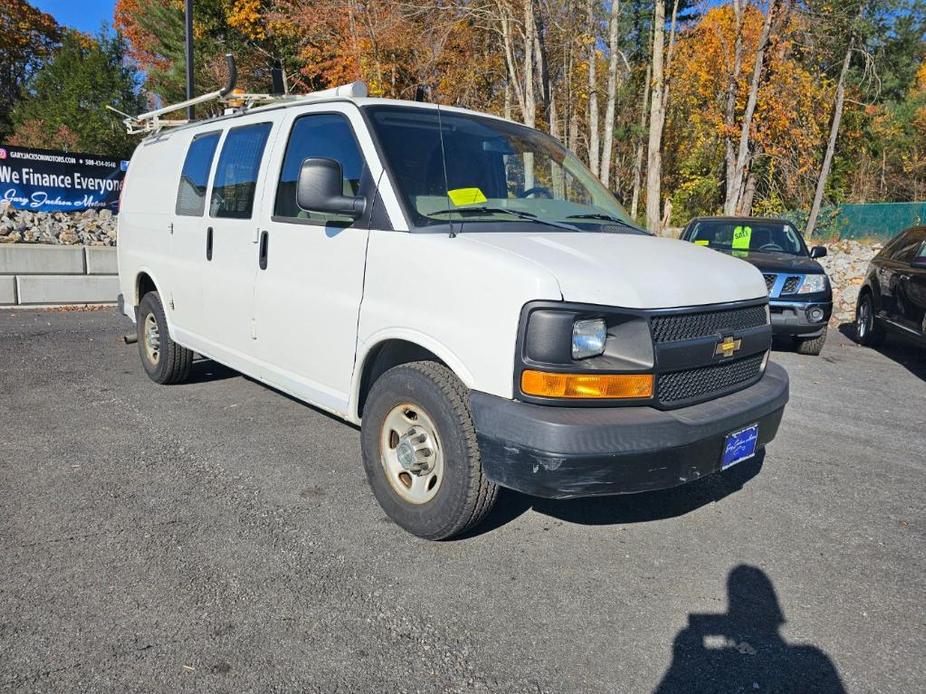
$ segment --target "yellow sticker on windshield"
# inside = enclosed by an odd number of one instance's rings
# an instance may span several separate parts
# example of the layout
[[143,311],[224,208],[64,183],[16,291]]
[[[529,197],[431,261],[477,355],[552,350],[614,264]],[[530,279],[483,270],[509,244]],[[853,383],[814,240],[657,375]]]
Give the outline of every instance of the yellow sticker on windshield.
[[733,233],[732,248],[734,249],[747,250],[750,248],[751,236],[752,230],[750,226],[736,226]]
[[709,240],[705,239],[701,239],[697,240],[693,240],[695,245],[704,246],[709,246]]
[[463,188],[450,190],[446,193],[454,206],[461,206],[484,203],[487,202],[487,198],[477,186],[470,188]]

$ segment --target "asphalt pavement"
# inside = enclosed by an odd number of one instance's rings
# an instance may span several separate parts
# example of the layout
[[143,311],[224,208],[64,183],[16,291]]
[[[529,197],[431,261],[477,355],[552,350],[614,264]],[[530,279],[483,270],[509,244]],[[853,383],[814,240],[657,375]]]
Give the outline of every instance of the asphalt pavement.
[[197,362],[191,384],[158,387],[144,375],[136,349],[120,341],[129,324],[110,312],[0,311],[0,691],[579,691],[583,692],[710,691],[922,691],[926,684],[926,488],[926,353],[907,348],[865,349],[833,330],[822,357],[805,357],[780,349],[772,357],[791,373],[793,395],[777,438],[764,456],[677,490],[626,497],[553,502],[507,493],[486,524],[465,539],[437,544],[413,538],[385,518],[368,489],[360,461],[359,430],[209,361]]

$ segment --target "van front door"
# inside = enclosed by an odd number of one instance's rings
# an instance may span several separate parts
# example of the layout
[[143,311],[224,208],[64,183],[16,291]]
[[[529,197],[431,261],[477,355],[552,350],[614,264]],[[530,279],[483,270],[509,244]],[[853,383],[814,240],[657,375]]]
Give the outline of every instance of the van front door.
[[273,127],[272,122],[262,122],[255,116],[226,131],[213,178],[208,216],[205,220],[205,258],[202,268],[203,322],[205,326],[201,351],[223,363],[243,371],[253,372],[248,366],[254,355],[252,316],[254,292],[254,279],[258,268],[259,236],[257,221],[253,219],[260,179],[265,150]]
[[[277,180],[267,182],[260,244],[264,259],[257,273],[255,296],[255,320],[259,360],[266,382],[340,415],[346,412],[356,346],[357,323],[363,288],[364,264],[370,216],[374,203],[374,180],[355,134],[364,126],[355,106],[340,104],[327,104],[288,115],[281,132],[288,133],[288,140],[281,137],[269,167]],[[296,182],[302,162],[309,157],[323,157],[336,160],[342,166],[344,194],[366,196],[366,211],[359,219],[303,210],[296,205]]]

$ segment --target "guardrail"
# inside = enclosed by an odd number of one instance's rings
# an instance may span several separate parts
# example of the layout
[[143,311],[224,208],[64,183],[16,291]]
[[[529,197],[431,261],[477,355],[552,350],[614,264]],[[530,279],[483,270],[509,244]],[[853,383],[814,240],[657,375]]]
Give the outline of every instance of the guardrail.
[[115,303],[119,290],[116,251],[114,247],[23,244],[0,245],[0,306],[38,306],[100,304]]

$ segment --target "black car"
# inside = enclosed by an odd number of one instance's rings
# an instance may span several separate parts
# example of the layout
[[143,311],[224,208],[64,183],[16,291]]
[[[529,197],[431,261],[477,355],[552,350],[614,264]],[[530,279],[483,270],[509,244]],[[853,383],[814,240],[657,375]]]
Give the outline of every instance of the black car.
[[856,318],[856,332],[858,340],[864,345],[875,346],[882,341],[888,332],[908,337],[922,344],[926,344],[926,226],[918,226],[906,230],[890,241],[871,261],[857,301]]
[[681,239],[739,257],[757,267],[764,276],[769,294],[769,303],[773,334],[783,336],[794,336],[798,353],[819,355],[826,339],[827,326],[832,310],[832,290],[826,272],[815,259],[826,255],[827,249],[821,245],[808,249],[802,236],[792,223],[783,219],[740,217],[702,217],[691,220],[682,233]]

